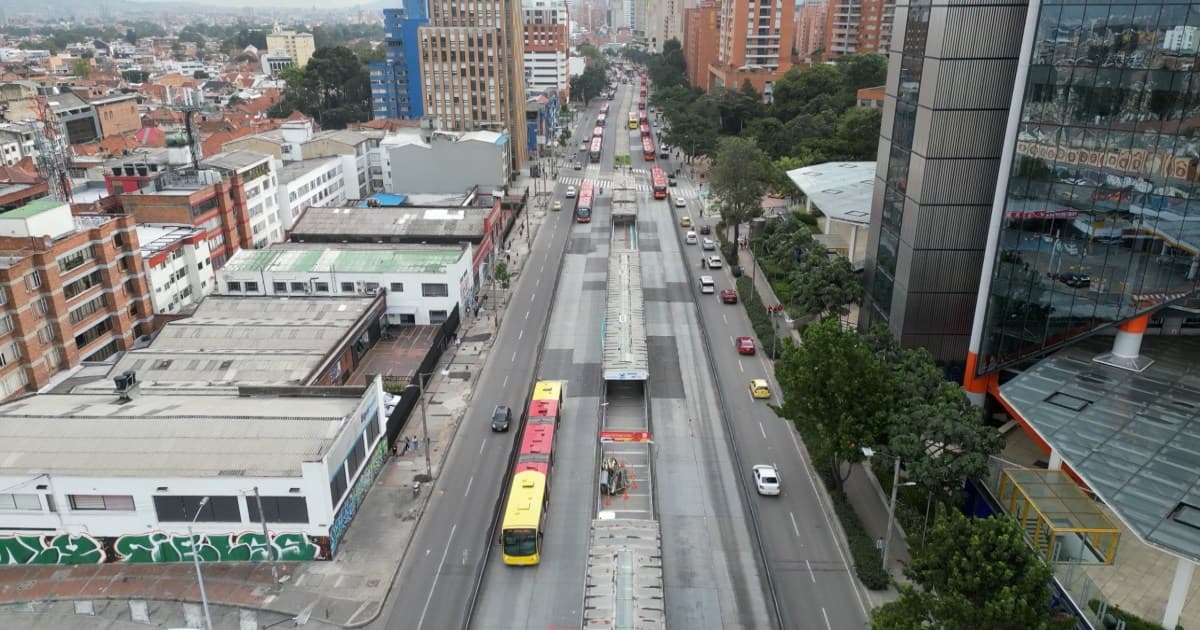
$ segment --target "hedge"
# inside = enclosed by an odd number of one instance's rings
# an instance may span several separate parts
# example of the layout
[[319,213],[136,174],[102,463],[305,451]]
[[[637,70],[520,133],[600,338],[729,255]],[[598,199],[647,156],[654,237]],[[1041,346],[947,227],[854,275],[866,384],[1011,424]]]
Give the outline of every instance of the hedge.
[[[1105,618],[1101,620],[1104,628],[1116,628],[1119,621],[1124,621],[1126,630],[1162,630],[1163,626],[1143,619],[1135,615],[1110,604],[1107,608]],[[1093,599],[1087,602],[1093,613],[1098,613],[1100,605],[1099,600]],[[1176,630],[1183,630],[1183,625],[1176,625]]]
[[883,567],[880,551],[876,547],[875,541],[865,530],[856,512],[843,492],[835,486],[828,470],[819,469],[819,473],[830,495],[834,509],[844,530],[854,563],[856,573],[865,586],[872,590],[886,590],[890,583],[890,577]]
[[[776,359],[783,353],[783,339],[776,340],[771,318],[754,288],[751,278],[744,274],[736,279],[736,285],[741,300],[748,314],[755,332],[758,337],[762,351],[770,358]],[[774,355],[771,351],[774,346]]]

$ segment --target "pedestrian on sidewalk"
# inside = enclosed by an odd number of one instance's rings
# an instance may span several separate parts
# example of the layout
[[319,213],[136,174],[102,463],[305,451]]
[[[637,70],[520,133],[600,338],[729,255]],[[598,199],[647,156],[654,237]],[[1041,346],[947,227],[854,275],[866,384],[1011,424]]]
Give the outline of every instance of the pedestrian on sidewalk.
[[412,447],[414,453],[418,452],[420,448],[420,442],[415,435],[412,438]]

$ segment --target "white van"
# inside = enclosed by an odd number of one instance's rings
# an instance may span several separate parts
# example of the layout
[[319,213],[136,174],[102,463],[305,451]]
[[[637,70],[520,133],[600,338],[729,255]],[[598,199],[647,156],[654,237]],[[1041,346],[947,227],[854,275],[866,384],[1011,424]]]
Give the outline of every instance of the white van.
[[704,275],[699,277],[700,290],[702,294],[710,294],[715,293],[715,284],[712,276]]

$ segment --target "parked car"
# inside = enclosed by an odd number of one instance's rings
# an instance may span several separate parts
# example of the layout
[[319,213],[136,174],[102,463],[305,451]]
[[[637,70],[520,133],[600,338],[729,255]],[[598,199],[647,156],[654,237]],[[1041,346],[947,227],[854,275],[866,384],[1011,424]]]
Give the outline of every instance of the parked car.
[[737,304],[738,300],[738,296],[736,290],[732,289],[725,289],[720,292],[721,301],[726,304]]
[[736,339],[736,344],[739,354],[746,355],[754,355],[756,352],[756,348],[753,339],[747,336],[741,336]]
[[753,474],[757,490],[760,495],[776,496],[780,494],[781,490],[781,485],[777,469],[772,465],[755,465],[753,468]]

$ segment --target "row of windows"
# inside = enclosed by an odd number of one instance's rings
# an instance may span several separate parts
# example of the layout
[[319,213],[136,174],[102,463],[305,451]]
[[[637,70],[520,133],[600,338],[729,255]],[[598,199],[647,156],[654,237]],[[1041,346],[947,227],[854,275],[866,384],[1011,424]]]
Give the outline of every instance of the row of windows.
[[[248,518],[242,519],[238,496],[213,496],[207,497],[197,496],[154,496],[153,501],[158,522],[263,522],[260,514],[265,515],[267,522],[286,523],[309,523],[306,498],[290,496],[246,497]],[[136,503],[132,495],[91,495],[73,494],[67,496],[70,510],[82,512],[95,511],[118,512],[136,512]],[[41,495],[30,493],[0,493],[0,510],[43,511]],[[56,512],[53,495],[44,495],[50,512]]]
[[91,273],[72,282],[63,287],[64,296],[69,300],[75,297],[93,287],[101,283],[101,273],[98,269]]
[[91,260],[95,259],[96,253],[94,245],[88,245],[63,256],[58,259],[57,262],[61,273],[66,273],[79,267]]

